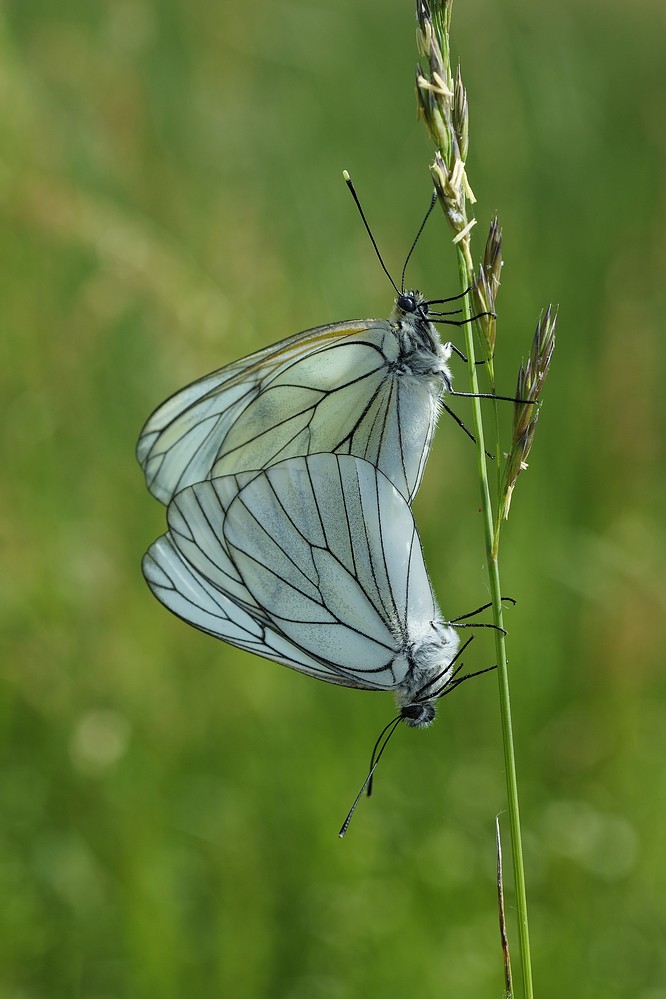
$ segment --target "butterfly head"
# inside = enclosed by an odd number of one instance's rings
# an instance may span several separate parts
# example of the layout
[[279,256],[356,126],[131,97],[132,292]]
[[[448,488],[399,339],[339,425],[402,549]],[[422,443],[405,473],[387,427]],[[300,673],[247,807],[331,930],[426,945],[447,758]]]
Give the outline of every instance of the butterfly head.
[[427,728],[433,721],[436,714],[436,706],[431,702],[414,703],[403,706],[400,712],[400,718],[407,726],[417,728]]
[[427,321],[428,315],[428,303],[425,297],[417,290],[400,292],[396,300],[396,312],[399,317],[406,316],[417,316],[422,319]]

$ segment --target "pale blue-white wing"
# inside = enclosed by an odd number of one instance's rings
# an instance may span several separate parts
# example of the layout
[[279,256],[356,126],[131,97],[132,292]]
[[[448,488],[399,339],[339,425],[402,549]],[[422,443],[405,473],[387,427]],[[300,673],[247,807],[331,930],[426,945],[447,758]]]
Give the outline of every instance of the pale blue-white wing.
[[411,503],[419,487],[430,451],[440,407],[441,391],[433,389],[433,383],[414,374],[392,372],[390,378],[386,378],[382,387],[382,396],[377,398],[374,415],[369,409],[353,438],[349,448],[336,450],[366,459],[383,472],[405,498]]
[[367,686],[350,673],[330,666],[324,661],[310,655],[264,621],[219,590],[185,560],[174,545],[170,535],[166,534],[155,541],[144,557],[142,567],[147,583],[158,600],[177,616],[200,630],[240,648],[324,681],[351,687]]
[[255,378],[247,382],[237,381],[236,364],[208,375],[178,392],[163,403],[151,416],[141,431],[136,450],[137,458],[144,472],[148,489],[160,501],[167,504],[175,493],[192,482],[206,478],[218,455],[219,443],[235,418],[259,390]]
[[[419,538],[410,508],[395,486],[370,463],[350,455],[319,454],[286,460],[253,477],[230,504],[222,521],[227,555],[264,618],[307,653],[354,675],[365,687],[392,688],[403,682],[409,667],[408,654],[411,645],[429,633],[433,621],[440,619],[425,568]],[[188,490],[203,503],[213,503],[214,483],[201,483]]]
[[399,340],[388,322],[377,320],[370,328],[343,341],[320,347],[317,351],[301,357],[278,372],[246,406],[230,428],[211,471],[212,478],[244,469],[263,469],[284,459],[320,452],[349,454],[365,459],[376,465],[410,501],[418,488],[430,447],[438,413],[439,397],[430,380],[399,368]]
[[[168,508],[169,536],[197,578],[204,579],[266,627],[272,628],[298,645],[301,639],[298,628],[282,626],[289,618],[295,592],[301,589],[313,558],[311,539],[319,540],[321,520],[316,498],[309,489],[309,477],[298,474],[307,468],[304,459],[289,459],[275,467],[290,469],[293,477],[284,478],[280,499],[262,485],[253,495],[253,517],[249,523],[244,517],[244,507],[234,506],[240,490],[257,476],[257,472],[222,477],[188,487],[176,496]],[[336,642],[344,638],[347,644],[331,655],[330,646],[304,647],[302,651],[314,655],[321,667],[354,678],[355,685],[381,689],[395,686],[396,676],[392,666],[398,647],[395,636],[369,601],[353,591],[352,578],[332,579],[317,598],[317,607],[307,609],[311,619],[323,627],[337,621],[326,606],[327,599],[340,605],[348,593],[352,601],[347,609],[347,629],[335,628]],[[230,507],[235,531],[249,531],[248,543],[259,548],[261,559],[280,582],[278,598],[280,613],[273,614],[275,599],[264,608],[261,590],[255,597],[256,573],[241,555],[247,577],[234,558],[239,554],[232,545],[231,553],[224,528]],[[343,499],[336,457],[322,455],[314,474],[327,476],[319,482],[330,513],[330,544],[345,545],[344,562],[351,566],[356,558],[366,560],[367,545],[355,555],[352,549],[353,540],[345,530],[332,535],[333,522],[339,521]],[[285,546],[285,524],[292,526],[283,504],[294,508],[300,526]],[[363,517],[363,511],[350,510],[353,518]],[[394,611],[381,607],[385,618]]]
[[247,589],[237,569],[229,557],[223,532],[224,519],[229,506],[243,486],[258,473],[246,472],[210,480],[210,489],[196,491],[192,486],[182,490],[169,504],[167,514],[170,535],[179,552],[194,570],[241,605],[250,609],[252,613],[259,613],[256,603]]
[[[372,319],[323,326],[297,334],[219,369],[175,393],[155,410],[142,429],[137,446],[137,458],[144,471],[149,491],[165,504],[181,489],[192,483],[209,477],[213,465],[223,451],[226,436],[245,407],[262,392],[276,374],[324,345],[354,337],[372,325]],[[242,463],[242,469],[253,466]]]
[[418,488],[431,443],[443,381],[411,371],[401,352],[404,348],[398,328],[385,320],[364,320],[313,329],[226,367],[176,394],[156,411],[143,429],[137,451],[150,491],[165,503],[188,484],[245,470],[262,469],[286,458],[321,452],[353,454],[374,463],[410,501]]

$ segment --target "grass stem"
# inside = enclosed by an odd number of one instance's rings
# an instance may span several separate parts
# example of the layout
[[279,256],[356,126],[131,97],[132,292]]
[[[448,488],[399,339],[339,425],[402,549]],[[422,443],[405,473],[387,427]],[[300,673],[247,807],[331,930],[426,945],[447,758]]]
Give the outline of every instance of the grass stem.
[[[517,777],[515,758],[505,633],[497,629],[495,633],[500,709],[510,825],[516,906],[524,993],[525,999],[533,999],[533,990],[525,876],[524,871]],[[477,443],[477,458],[481,495],[481,504],[494,623],[503,630],[503,617],[497,535],[488,478],[488,470],[485,449],[485,434],[479,397],[472,399],[474,427]],[[471,393],[478,394],[479,389],[475,358],[474,330],[471,321],[464,325]],[[458,264],[461,288],[469,288],[471,281],[470,254],[458,243]],[[469,300],[467,295],[463,300],[464,316],[468,321],[471,317]],[[500,461],[501,456],[497,453],[496,460]]]
[[486,457],[485,435],[476,364],[475,333],[484,354],[486,373],[491,392],[495,391],[494,359],[496,336],[495,298],[500,285],[502,265],[502,237],[497,218],[491,224],[481,266],[475,275],[470,239],[475,217],[468,218],[467,204],[476,202],[466,174],[469,133],[468,102],[459,67],[454,75],[451,64],[449,35],[453,0],[416,0],[418,61],[416,75],[418,108],[436,148],[431,173],[440,203],[451,230],[456,250],[461,289],[471,289],[471,294],[463,297],[463,315],[481,496],[481,508],[495,630],[500,711],[507,792],[524,999],[534,999],[520,817],[499,564],[500,521],[508,515],[512,494],[518,475],[525,469],[539,414],[538,401],[554,349],[556,316],[551,308],[545,311],[539,319],[529,360],[521,367],[514,409],[513,443],[506,459],[500,445],[497,399],[495,404],[496,511],[493,507]]

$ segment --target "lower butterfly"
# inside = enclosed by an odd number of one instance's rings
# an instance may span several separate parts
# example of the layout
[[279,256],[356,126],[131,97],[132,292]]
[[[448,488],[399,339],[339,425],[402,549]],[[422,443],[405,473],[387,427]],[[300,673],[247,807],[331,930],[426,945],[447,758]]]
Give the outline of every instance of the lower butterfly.
[[143,572],[152,591],[169,610],[196,627],[220,639],[319,679],[353,688],[394,691],[400,708],[400,718],[410,725],[423,728],[434,719],[436,700],[452,686],[459,640],[456,630],[439,613],[425,568],[419,537],[409,505],[394,484],[370,462],[351,455],[319,454],[289,458],[261,472],[235,474],[192,485],[178,494],[168,507],[169,532],[155,542],[143,558]]
[[451,390],[451,376],[447,364],[453,347],[442,343],[428,313],[428,303],[418,292],[399,292],[394,311],[389,319],[367,319],[320,326],[289,338],[213,372],[174,394],[153,413],[142,430],[136,452],[151,494],[167,505],[177,492],[197,482],[246,470],[263,469],[286,458],[322,452],[348,454],[363,458],[377,466],[410,502],[418,488],[428,456],[443,393]]

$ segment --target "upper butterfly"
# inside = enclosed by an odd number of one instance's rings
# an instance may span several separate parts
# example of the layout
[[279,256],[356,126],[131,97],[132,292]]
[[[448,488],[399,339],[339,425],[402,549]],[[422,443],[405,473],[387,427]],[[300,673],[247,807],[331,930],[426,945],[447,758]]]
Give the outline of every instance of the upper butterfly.
[[451,375],[447,364],[453,347],[443,343],[428,316],[428,302],[418,291],[399,292],[391,318],[349,321],[321,326],[299,333],[213,372],[174,394],[155,410],[143,428],[137,445],[137,458],[144,471],[149,491],[165,505],[183,488],[208,479],[242,471],[264,469],[283,459],[320,452],[350,454],[373,463],[410,502],[419,486],[429,452],[443,393],[451,390]]

